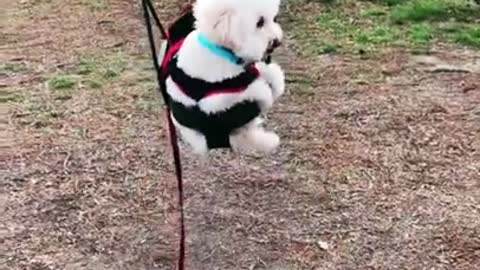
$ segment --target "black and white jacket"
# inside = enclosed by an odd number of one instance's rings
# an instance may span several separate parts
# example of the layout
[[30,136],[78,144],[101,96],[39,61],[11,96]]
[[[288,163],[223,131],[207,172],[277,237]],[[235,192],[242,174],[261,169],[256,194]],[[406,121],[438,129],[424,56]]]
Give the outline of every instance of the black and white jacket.
[[[205,137],[208,149],[230,147],[229,136],[237,129],[255,120],[264,110],[272,105],[274,97],[272,91],[258,91],[256,86],[263,86],[259,88],[269,88],[266,81],[261,78],[261,66],[252,64],[246,65],[238,65],[238,71],[231,77],[224,78],[220,80],[210,80],[202,78],[197,78],[188,70],[191,66],[188,58],[201,58],[201,55],[189,55],[188,48],[184,48],[182,56],[178,54],[183,45],[191,39],[195,39],[196,32],[193,28],[193,15],[187,14],[173,25],[169,32],[169,44],[162,62],[162,70],[169,99],[169,104],[175,123],[202,134]],[[211,67],[205,66],[204,69],[221,69],[221,67]]]

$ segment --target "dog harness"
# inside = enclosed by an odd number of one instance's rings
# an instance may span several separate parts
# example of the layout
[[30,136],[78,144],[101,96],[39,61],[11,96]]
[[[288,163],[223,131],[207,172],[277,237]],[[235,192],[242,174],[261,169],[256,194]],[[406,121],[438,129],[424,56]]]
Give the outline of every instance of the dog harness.
[[[183,93],[198,103],[201,100],[216,95],[231,93],[240,93],[246,90],[249,85],[259,77],[259,73],[253,64],[245,65],[244,71],[235,77],[212,83],[200,79],[194,78],[185,73],[177,64],[177,54],[181,47],[187,35],[194,30],[194,18],[192,13],[188,12],[175,21],[168,30],[168,43],[165,56],[162,63],[162,72],[165,79],[170,77],[173,81]],[[259,104],[253,101],[246,101],[236,104],[224,111],[215,113],[207,113],[201,110],[198,105],[187,106],[169,96],[169,104],[173,117],[182,125],[195,130],[201,133],[205,136],[207,143],[209,149],[230,147],[229,138],[231,133],[236,129],[248,123],[262,113]],[[198,35],[198,42],[212,53],[218,55],[235,64],[243,65],[244,61],[235,55],[231,50],[217,45],[210,41],[204,35]]]

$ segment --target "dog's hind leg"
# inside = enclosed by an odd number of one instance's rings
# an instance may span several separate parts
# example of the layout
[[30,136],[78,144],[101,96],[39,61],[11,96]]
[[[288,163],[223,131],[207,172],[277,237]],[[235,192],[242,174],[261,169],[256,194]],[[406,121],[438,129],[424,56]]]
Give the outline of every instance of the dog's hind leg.
[[172,115],[172,119],[175,126],[181,137],[191,148],[194,153],[201,156],[206,158],[208,154],[208,148],[207,141],[204,135],[197,131],[184,126],[178,123]]
[[269,153],[276,149],[280,143],[280,139],[278,135],[273,132],[267,131],[262,127],[257,125],[249,125],[248,127],[242,128],[230,136],[230,143],[233,150],[237,152],[250,151],[260,152],[265,153]]

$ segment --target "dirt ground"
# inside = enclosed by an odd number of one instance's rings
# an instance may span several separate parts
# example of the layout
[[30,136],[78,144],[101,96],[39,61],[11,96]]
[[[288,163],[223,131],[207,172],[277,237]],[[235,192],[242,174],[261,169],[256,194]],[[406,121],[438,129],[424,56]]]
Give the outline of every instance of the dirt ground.
[[[475,270],[480,263],[480,52],[449,46],[440,46],[427,55],[415,55],[406,50],[392,49],[365,56],[343,55],[301,56],[295,39],[290,38],[276,57],[287,71],[289,93],[277,104],[269,116],[268,125],[281,134],[283,144],[279,151],[265,158],[239,157],[227,152],[216,151],[207,165],[184,151],[187,225],[187,269],[355,270],[378,269]],[[2,12],[0,40],[1,58],[0,90],[1,94],[0,270],[84,269],[88,270],[175,269],[178,235],[176,186],[162,108],[159,102],[138,0],[26,0],[18,1],[0,0]],[[120,58],[121,67],[113,78],[93,81],[76,71],[87,55],[102,65]],[[62,74],[75,74],[73,89],[52,90],[52,81]],[[156,1],[164,19],[179,11],[175,1]],[[112,74],[118,64],[106,68]]]

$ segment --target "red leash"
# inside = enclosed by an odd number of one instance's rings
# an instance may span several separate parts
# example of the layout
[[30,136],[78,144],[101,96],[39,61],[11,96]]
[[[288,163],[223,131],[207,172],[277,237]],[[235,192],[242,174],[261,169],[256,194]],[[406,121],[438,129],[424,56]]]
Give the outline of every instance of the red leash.
[[181,161],[180,157],[180,153],[177,141],[177,136],[173,122],[170,116],[170,110],[167,109],[167,113],[168,123],[170,135],[170,140],[173,153],[177,182],[179,202],[180,214],[180,242],[179,253],[178,270],[185,270],[185,235],[184,212],[183,187],[183,179]]
[[171,145],[173,154],[178,190],[178,196],[180,212],[180,244],[179,249],[178,270],[185,270],[185,235],[184,212],[183,189],[183,183],[182,168],[179,147],[178,148],[177,136],[173,121],[170,116],[169,97],[166,90],[165,79],[161,71],[161,67],[158,60],[151,20],[152,16],[156,25],[160,31],[163,39],[169,40],[166,32],[161,23],[150,0],[142,0],[142,4],[146,26],[147,28],[148,37],[151,49],[152,57],[157,74],[157,78],[159,85],[159,89],[162,95],[166,105],[167,119]]

